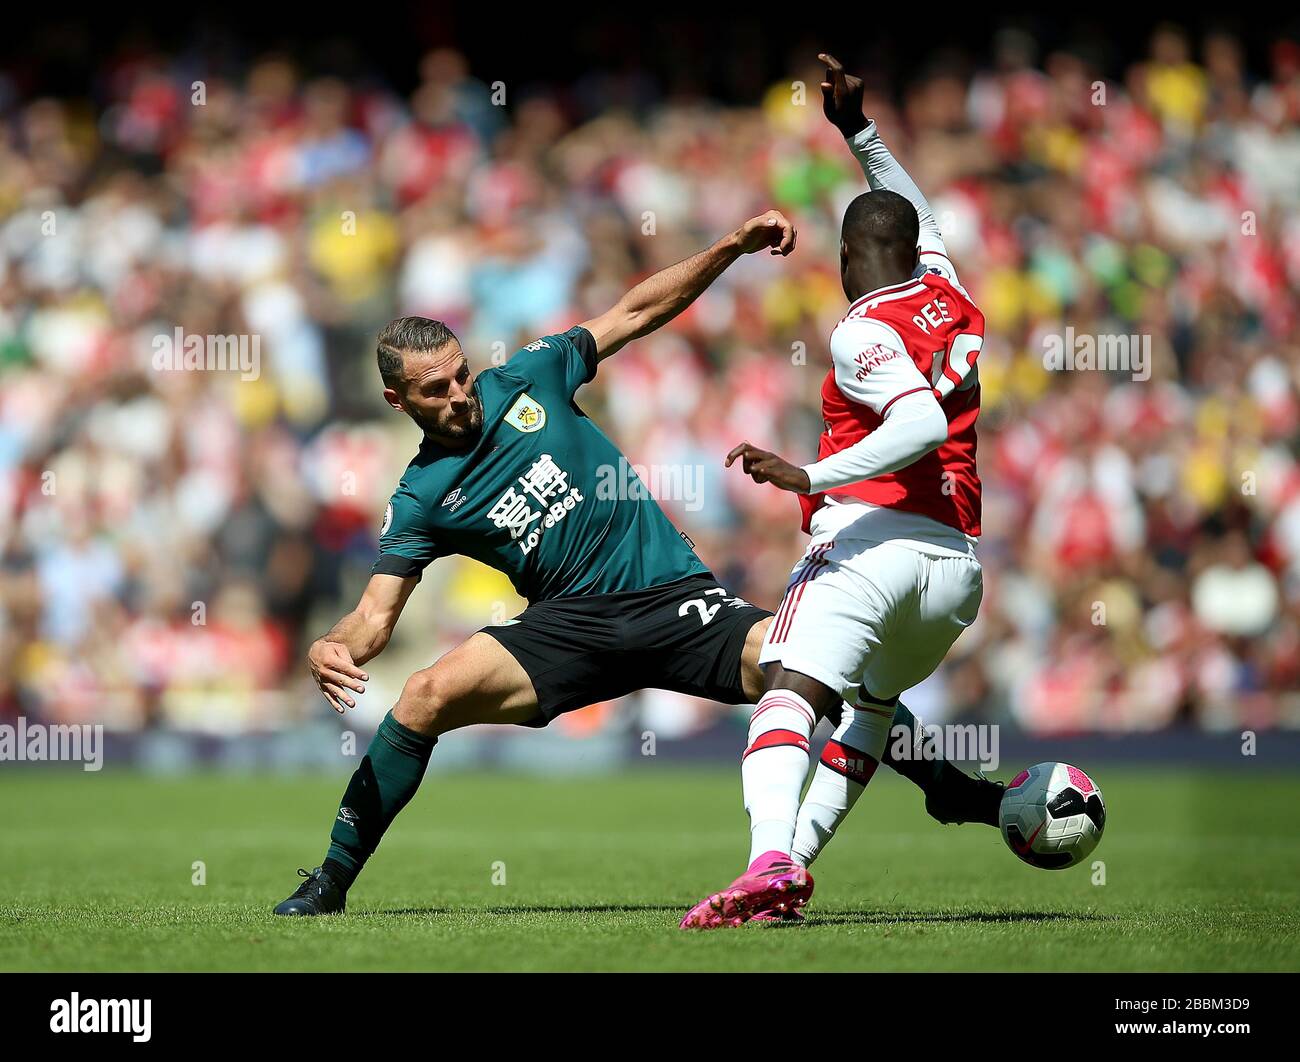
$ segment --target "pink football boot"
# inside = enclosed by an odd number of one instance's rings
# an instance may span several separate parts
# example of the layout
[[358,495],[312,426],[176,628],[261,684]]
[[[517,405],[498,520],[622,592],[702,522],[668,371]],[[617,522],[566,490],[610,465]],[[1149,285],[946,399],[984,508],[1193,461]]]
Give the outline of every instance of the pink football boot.
[[783,911],[773,908],[755,912],[748,920],[753,923],[800,924],[806,920],[804,915],[797,909],[790,907]]
[[805,905],[813,892],[813,879],[809,872],[792,861],[789,855],[778,851],[769,851],[758,857],[743,874],[725,889],[708,897],[697,904],[687,913],[680,924],[682,929],[734,927],[760,915],[765,922],[783,918],[786,912]]

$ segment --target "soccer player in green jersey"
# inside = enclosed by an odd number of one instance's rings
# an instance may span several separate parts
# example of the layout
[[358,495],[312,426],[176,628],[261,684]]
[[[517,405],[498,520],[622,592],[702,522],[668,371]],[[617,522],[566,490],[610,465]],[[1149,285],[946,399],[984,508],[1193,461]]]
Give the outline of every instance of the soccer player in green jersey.
[[[767,211],[695,255],[636,284],[612,309],[561,334],[544,336],[517,351],[505,365],[475,374],[456,337],[442,323],[413,316],[392,321],[378,337],[378,360],[387,402],[419,425],[425,437],[385,511],[373,574],[356,608],[313,644],[307,656],[313,676],[336,712],[346,712],[368,679],[363,665],[383,650],[424,567],[439,556],[465,554],[507,574],[529,605],[517,619],[483,629],[408,680],[343,794],[324,860],[276,910],[277,915],[314,915],[344,910],[347,891],[393,820],[415,793],[437,740],[447,732],[481,722],[545,726],[559,714],[651,686],[732,703],[753,703],[764,690],[757,658],[771,615],[723,589],[646,490],[618,498],[596,488],[604,470],[623,467],[624,455],[576,405],[573,394],[596,373],[598,362],[676,317],[738,257],[761,251],[784,256],[795,248],[796,230],[778,211]],[[927,791],[927,807],[941,821],[989,820],[989,786],[941,761],[910,759],[892,765]],[[895,725],[916,726],[901,706]]]

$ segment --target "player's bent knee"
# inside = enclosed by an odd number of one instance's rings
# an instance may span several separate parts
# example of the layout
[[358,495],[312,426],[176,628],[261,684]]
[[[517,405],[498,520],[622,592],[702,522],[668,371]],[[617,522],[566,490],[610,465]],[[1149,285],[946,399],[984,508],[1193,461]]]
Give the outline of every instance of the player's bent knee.
[[407,680],[397,705],[394,709],[394,716],[398,722],[420,733],[433,736],[453,727],[449,725],[453,696],[448,678],[437,664],[413,673]]

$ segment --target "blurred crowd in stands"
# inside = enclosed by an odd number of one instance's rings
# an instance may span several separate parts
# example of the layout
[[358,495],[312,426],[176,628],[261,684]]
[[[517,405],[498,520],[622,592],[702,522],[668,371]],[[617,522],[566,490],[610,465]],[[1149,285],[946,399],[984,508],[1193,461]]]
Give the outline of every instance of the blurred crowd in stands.
[[[721,467],[725,451],[744,438],[804,462],[814,457],[829,333],[846,305],[838,280],[838,219],[864,179],[820,108],[820,66],[795,64],[747,107],[664,95],[635,71],[522,92],[444,48],[427,54],[410,95],[310,74],[275,54],[251,60],[238,77],[211,77],[162,53],[104,58],[96,99],[27,98],[0,78],[0,716],[226,732],[274,728],[329,713],[302,666],[306,645],[353,605],[368,575],[384,504],[418,442],[415,426],[383,405],[372,337],[392,315],[417,314],[446,320],[480,370],[532,339],[595,315],[647,273],[685,257],[770,205],[791,213],[801,233],[794,256],[742,260],[674,324],[606,362],[578,401],[664,489],[663,503],[723,582],[772,609],[803,546],[794,499]],[[941,671],[908,699],[923,718],[1009,722],[1035,732],[1300,727],[1300,45],[1279,40],[1252,71],[1237,39],[1163,28],[1117,78],[1064,49],[1043,55],[1023,33],[999,33],[991,62],[938,65],[902,85],[868,80],[868,112],[932,201],[963,281],[987,315],[979,438],[986,590],[981,616]],[[427,570],[366,700],[377,719],[407,676],[481,625],[522,608],[503,578],[460,559]],[[717,717],[717,706],[651,693],[565,720],[570,731],[647,724],[682,734]],[[1069,328],[1074,336],[1147,336],[1150,373],[1046,368],[1043,352]],[[187,336],[258,336],[258,372],[169,368],[157,351],[179,326]]]

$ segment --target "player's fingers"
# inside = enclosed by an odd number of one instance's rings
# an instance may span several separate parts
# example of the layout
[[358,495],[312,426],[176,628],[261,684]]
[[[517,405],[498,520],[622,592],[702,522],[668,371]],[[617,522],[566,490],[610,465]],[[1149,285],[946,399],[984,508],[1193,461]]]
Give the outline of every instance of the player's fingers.
[[330,682],[325,682],[320,686],[326,695],[335,705],[336,710],[342,714],[344,709],[338,706],[340,701],[348,707],[355,707],[355,702],[344,690],[335,684]]
[[788,224],[782,215],[778,212],[773,210],[768,212],[765,218],[764,236],[766,244],[769,248],[769,253],[776,254],[784,237],[785,226]]
[[794,249],[797,236],[796,228],[787,220],[782,218],[783,223],[782,238],[775,251],[781,255],[786,256]]
[[364,680],[366,676],[363,670],[353,662],[350,652],[346,647],[338,643],[327,643],[321,656],[327,666]]
[[365,692],[365,687],[361,681],[335,669],[323,666],[320,670],[320,679],[362,694]]
[[846,85],[846,78],[845,71],[841,63],[833,56],[825,53],[824,57],[827,67],[826,81],[830,83],[834,95],[842,95]]
[[356,706],[338,687],[331,685],[321,687],[327,699],[336,712],[341,715],[346,713],[347,709]]
[[361,668],[354,664],[347,653],[341,651],[329,658],[327,666],[343,674],[362,681],[368,681],[368,676]]
[[736,459],[746,452],[750,444],[746,441],[736,446],[728,453],[724,467],[730,468]]
[[818,56],[819,61],[826,65],[828,69],[828,74],[843,71],[843,66],[834,56],[828,53],[819,53]]

